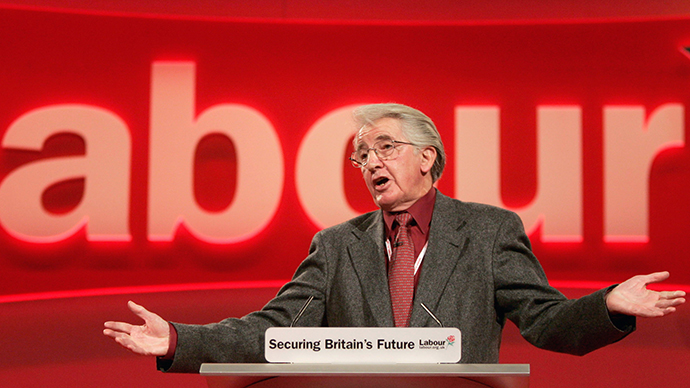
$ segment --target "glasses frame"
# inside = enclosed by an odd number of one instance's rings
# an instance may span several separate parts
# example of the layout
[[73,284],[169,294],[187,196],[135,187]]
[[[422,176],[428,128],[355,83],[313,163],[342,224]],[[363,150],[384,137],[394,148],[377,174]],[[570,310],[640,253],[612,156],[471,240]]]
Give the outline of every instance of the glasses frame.
[[[410,145],[414,146],[415,144],[408,142],[399,141],[395,140],[380,140],[373,144],[373,147],[366,149],[367,160],[363,163],[355,159],[355,154],[359,151],[354,151],[349,158],[353,167],[357,168],[361,168],[367,165],[369,160],[368,156],[371,151],[373,151],[379,159],[384,161],[389,160],[393,152],[397,151],[397,145]],[[383,157],[379,155],[379,150],[375,147],[379,144],[384,142],[389,142],[393,144],[393,149],[390,155]]]

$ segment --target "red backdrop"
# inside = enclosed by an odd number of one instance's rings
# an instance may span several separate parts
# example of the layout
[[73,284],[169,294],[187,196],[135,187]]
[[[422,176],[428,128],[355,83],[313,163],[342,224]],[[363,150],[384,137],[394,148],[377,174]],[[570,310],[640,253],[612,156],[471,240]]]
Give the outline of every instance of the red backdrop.
[[[396,101],[417,107],[437,121],[449,154],[449,164],[439,189],[455,196],[454,108],[478,105],[500,108],[502,196],[507,205],[529,204],[535,194],[537,177],[536,111],[541,106],[563,105],[580,107],[582,124],[582,243],[542,243],[538,229],[532,236],[536,251],[552,280],[614,281],[631,274],[663,269],[672,270],[674,283],[690,282],[690,271],[684,262],[690,250],[684,241],[688,231],[690,172],[688,153],[682,146],[659,153],[649,174],[649,242],[632,244],[603,242],[604,204],[603,107],[626,105],[644,107],[647,116],[669,102],[687,107],[690,61],[681,51],[690,41],[689,20],[576,24],[431,25],[262,22],[238,22],[122,17],[12,10],[2,10],[2,92],[0,96],[0,131],[5,131],[16,119],[36,109],[64,104],[84,104],[111,112],[125,122],[131,135],[131,161],[131,181],[127,219],[131,242],[87,241],[84,228],[53,243],[32,243],[13,237],[6,226],[0,233],[0,268],[6,280],[0,286],[2,295],[62,290],[181,283],[287,279],[302,259],[317,225],[310,221],[295,191],[296,155],[307,132],[318,120],[338,108],[366,102]],[[150,152],[152,65],[164,61],[182,61],[196,65],[196,113],[221,104],[241,104],[260,112],[273,126],[283,153],[284,185],[275,216],[256,235],[241,242],[216,245],[198,240],[182,227],[171,242],[153,242],[147,233]],[[217,212],[232,203],[237,167],[236,149],[226,136],[208,136],[198,145],[195,162],[195,195],[200,207]],[[84,141],[75,135],[53,135],[40,151],[1,149],[0,179],[37,159],[52,160],[85,153]],[[73,211],[83,198],[84,179],[77,178],[47,187],[41,198],[46,211],[61,215]],[[342,174],[349,204],[358,211],[372,210],[371,201],[354,168],[324,174]],[[346,157],[347,149],[332,150]],[[687,133],[687,119],[683,119],[683,134]]]
[[[637,273],[670,269],[673,283],[687,289],[690,282],[687,236],[690,231],[690,156],[682,143],[687,138],[690,79],[690,59],[683,47],[690,46],[690,19],[584,23],[372,23],[258,21],[115,16],[1,9],[0,14],[0,136],[4,139],[13,122],[42,108],[75,104],[111,113],[125,124],[130,137],[131,157],[111,160],[129,165],[125,218],[129,237],[121,242],[88,237],[88,223],[48,243],[17,237],[7,219],[0,218],[0,293],[4,336],[0,342],[9,362],[0,363],[0,373],[9,384],[99,386],[201,384],[198,379],[163,377],[100,336],[100,323],[106,319],[129,319],[123,302],[135,292],[227,288],[231,291],[136,295],[136,299],[172,320],[201,323],[247,312],[260,306],[305,256],[311,237],[319,228],[300,201],[297,188],[298,154],[311,128],[330,113],[352,104],[395,101],[417,107],[435,119],[449,154],[448,168],[438,186],[446,194],[456,197],[456,107],[490,106],[500,108],[500,179],[502,199],[509,206],[520,206],[533,202],[538,185],[537,111],[541,107],[564,106],[580,108],[582,242],[548,242],[539,227],[531,235],[535,250],[553,283],[568,288],[568,296],[578,296],[584,289],[614,282]],[[281,152],[283,183],[274,216],[251,237],[228,243],[208,243],[182,226],[171,241],[154,241],[147,231],[150,189],[152,65],[164,62],[194,64],[196,114],[222,104],[242,104],[263,116],[274,130]],[[683,113],[679,146],[658,151],[648,175],[649,201],[630,213],[648,213],[647,242],[605,242],[605,107],[642,106],[647,117],[672,103]],[[662,381],[665,386],[682,386],[687,380],[678,369],[661,379],[644,380],[651,359],[660,359],[656,371],[666,368],[669,357],[679,366],[688,360],[686,314],[664,321],[643,321],[640,335],[582,359],[555,357],[526,348],[513,328],[508,329],[502,361],[533,363],[536,387],[564,383],[561,374],[551,374],[553,367],[573,379],[571,386],[637,382]],[[199,141],[194,160],[194,194],[199,206],[214,214],[233,204],[243,148],[229,137],[214,135]],[[50,163],[88,153],[89,141],[58,129],[36,152],[3,146],[0,150],[0,186],[7,187],[8,177],[40,160]],[[46,214],[63,215],[72,213],[92,194],[84,191],[89,178],[77,176],[44,188],[37,195]],[[342,170],[322,172],[342,178],[348,205],[360,212],[373,209],[358,172],[345,165]],[[3,213],[14,207],[20,215],[25,202],[0,203]],[[102,295],[98,298],[43,300],[50,297]],[[345,159],[348,149],[334,147],[332,153]],[[26,219],[25,223],[42,229],[39,220]]]

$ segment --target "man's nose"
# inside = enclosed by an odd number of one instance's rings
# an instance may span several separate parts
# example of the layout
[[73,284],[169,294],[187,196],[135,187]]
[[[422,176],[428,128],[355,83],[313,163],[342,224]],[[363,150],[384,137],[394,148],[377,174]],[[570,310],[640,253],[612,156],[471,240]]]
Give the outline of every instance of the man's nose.
[[383,163],[382,162],[377,153],[373,149],[369,151],[367,163],[366,167],[372,168],[373,169],[377,167],[381,167]]

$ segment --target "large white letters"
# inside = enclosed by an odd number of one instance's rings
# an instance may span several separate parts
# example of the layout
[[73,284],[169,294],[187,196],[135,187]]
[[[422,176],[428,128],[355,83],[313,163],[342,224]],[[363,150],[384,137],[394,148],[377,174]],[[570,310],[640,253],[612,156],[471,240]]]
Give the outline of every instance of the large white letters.
[[641,107],[604,107],[604,132],[605,198],[604,202],[605,216],[605,232],[604,240],[609,242],[624,241],[629,242],[633,241],[644,242],[648,241],[648,222],[649,178],[652,163],[659,152],[667,148],[684,146],[684,108],[678,104],[667,104],[656,109],[650,116],[649,120],[645,124],[645,109]]
[[[538,152],[537,165],[538,173],[537,190],[534,200],[528,205],[520,209],[514,209],[522,218],[529,233],[542,224],[542,241],[582,241],[582,151],[581,142],[582,136],[581,111],[580,107],[537,107]],[[481,202],[505,207],[500,192],[500,112],[498,107],[456,107],[455,174],[456,196],[464,200]]]
[[[215,243],[229,243],[248,239],[260,232],[272,219],[280,202],[284,180],[283,154],[279,140],[270,122],[256,110],[243,105],[223,104],[209,108],[196,117],[195,65],[191,63],[169,62],[155,62],[152,71],[148,227],[149,240],[172,240],[179,225],[183,223],[200,240]],[[236,191],[233,201],[225,210],[215,213],[206,211],[199,206],[194,197],[193,182],[193,167],[195,151],[198,143],[203,137],[213,133],[223,134],[234,142],[237,154],[237,178]]]
[[348,142],[354,133],[351,117],[353,106],[338,109],[328,114],[313,125],[303,141],[297,155],[296,182],[299,199],[310,220],[321,228],[334,225],[352,218],[358,214],[347,202],[341,174],[333,173],[343,170],[344,159],[343,154]]
[[[45,141],[55,134],[68,132],[80,136],[86,144],[85,155],[54,158],[29,163],[14,170],[5,178],[0,186],[0,221],[7,232],[21,240],[44,243],[66,239],[86,224],[87,239],[94,241],[115,240],[131,240],[129,229],[129,200],[131,141],[127,125],[116,115],[101,108],[79,105],[57,105],[34,110],[23,115],[10,125],[3,139],[2,147],[27,150],[41,150]],[[41,200],[42,193],[52,184],[76,178],[85,178],[83,198],[77,207],[66,214],[51,214],[44,209]]]
[[[248,106],[233,104],[216,105],[196,114],[196,68],[193,62],[154,62],[152,66],[148,180],[147,238],[152,241],[171,241],[182,224],[199,240],[211,243],[226,244],[246,240],[261,232],[273,218],[280,204],[285,178],[283,151],[272,124],[259,112]],[[0,182],[0,224],[9,234],[22,241],[46,243],[64,240],[84,227],[89,241],[130,241],[131,138],[127,124],[115,114],[102,108],[87,105],[65,104],[38,108],[19,117],[10,125],[2,139],[2,148],[41,151],[48,138],[61,133],[72,133],[82,138],[86,146],[84,155],[43,158],[17,167]],[[665,104],[656,109],[645,120],[645,107],[603,106],[604,241],[649,241],[649,177],[655,157],[665,148],[685,146],[684,107],[680,104]],[[583,238],[583,184],[582,109],[578,106],[537,106],[537,186],[533,200],[523,207],[514,209],[522,218],[528,234],[541,227],[541,241],[581,242]],[[310,128],[297,151],[295,173],[297,196],[309,219],[318,227],[327,227],[349,219],[359,214],[348,203],[342,175],[345,149],[354,133],[350,116],[354,106],[346,106],[327,113]],[[496,106],[456,106],[455,111],[455,147],[449,158],[455,162],[455,196],[460,199],[507,207],[500,195],[500,108]],[[225,209],[215,212],[205,210],[196,201],[194,187],[194,160],[199,141],[211,134],[220,134],[232,140],[236,150],[237,178],[233,200]],[[84,193],[76,207],[63,214],[52,213],[43,207],[42,196],[50,186],[74,179],[84,179]]]

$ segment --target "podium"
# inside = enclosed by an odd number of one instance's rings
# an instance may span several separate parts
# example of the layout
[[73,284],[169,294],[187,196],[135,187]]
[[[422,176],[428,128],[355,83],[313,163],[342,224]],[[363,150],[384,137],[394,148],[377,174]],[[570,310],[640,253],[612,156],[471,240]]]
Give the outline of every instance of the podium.
[[342,388],[346,387],[369,388],[380,387],[455,388],[527,388],[529,384],[529,365],[525,364],[202,364],[200,374],[206,378],[209,388],[265,388],[280,387],[284,388],[315,387]]

